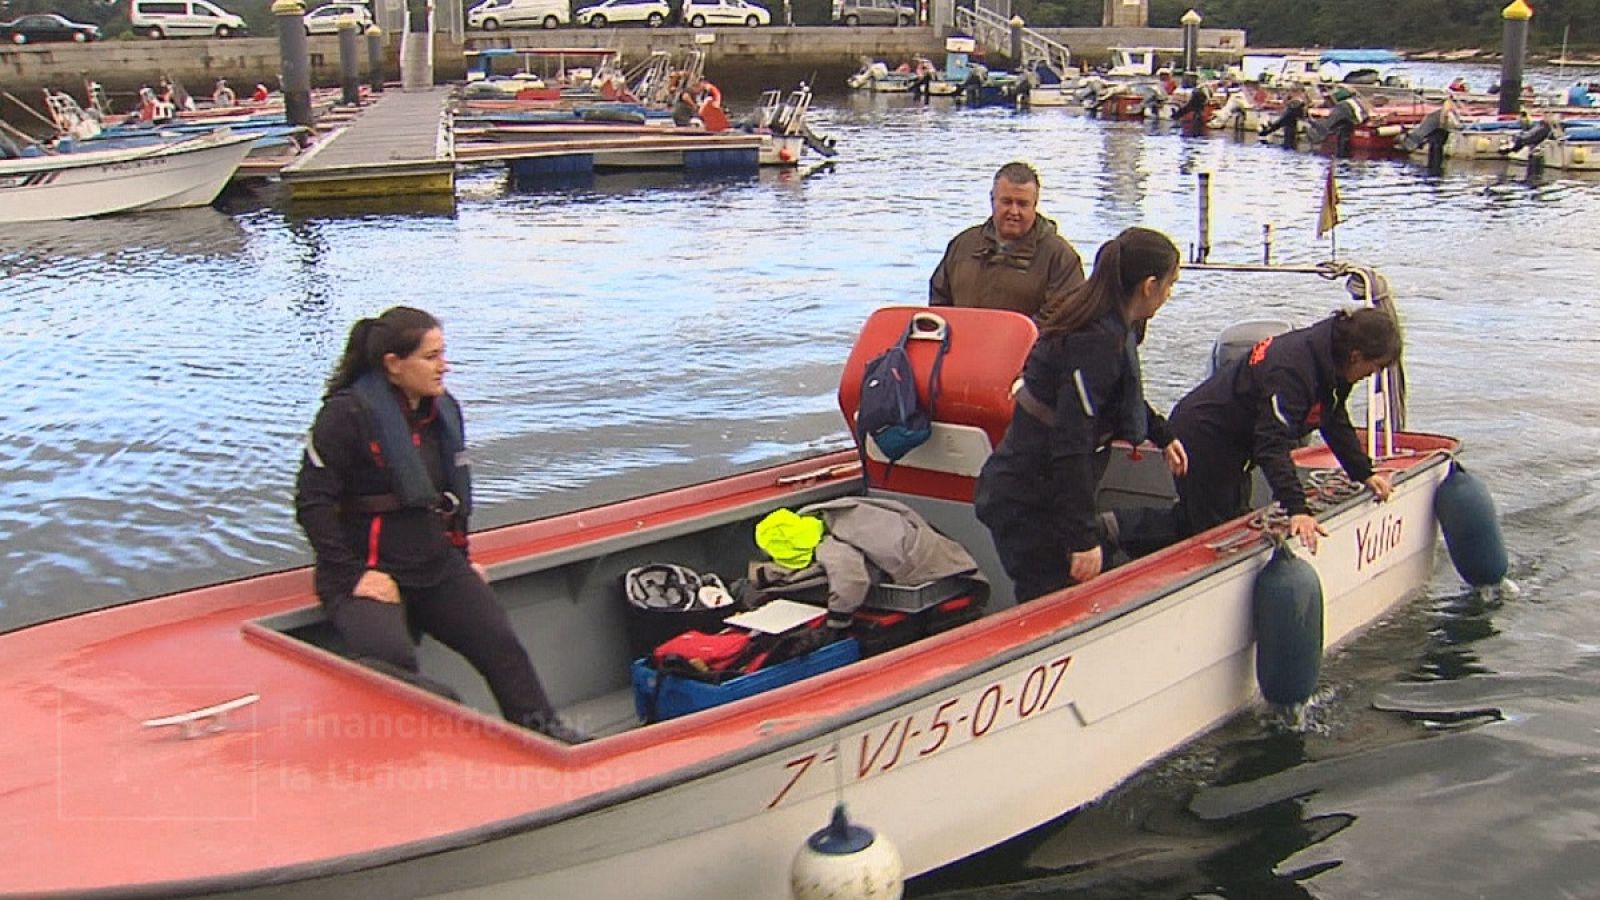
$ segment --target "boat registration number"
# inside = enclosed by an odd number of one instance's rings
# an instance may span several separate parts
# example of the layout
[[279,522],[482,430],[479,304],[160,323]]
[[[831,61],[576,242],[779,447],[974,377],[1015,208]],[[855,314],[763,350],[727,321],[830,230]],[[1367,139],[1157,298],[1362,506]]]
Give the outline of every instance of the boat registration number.
[[843,737],[833,745],[793,757],[783,764],[784,779],[766,806],[772,809],[794,794],[810,773],[820,789],[832,787],[836,777],[849,784],[863,781],[982,738],[1067,703],[1062,685],[1071,656],[1062,656],[1006,676],[984,686],[897,717],[865,731]]

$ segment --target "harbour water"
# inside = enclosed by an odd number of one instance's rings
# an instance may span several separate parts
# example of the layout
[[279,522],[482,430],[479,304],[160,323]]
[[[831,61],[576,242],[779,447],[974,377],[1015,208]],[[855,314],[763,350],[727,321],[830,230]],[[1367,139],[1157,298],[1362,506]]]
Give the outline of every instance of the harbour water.
[[[840,366],[862,319],[880,304],[925,302],[927,278],[951,235],[986,215],[989,176],[1011,158],[1033,161],[1044,176],[1043,208],[1085,255],[1129,224],[1163,228],[1187,249],[1196,239],[1196,175],[1212,173],[1212,260],[1257,261],[1268,222],[1276,261],[1314,263],[1330,252],[1314,231],[1328,159],[1247,138],[1185,136],[1163,124],[1101,122],[1062,110],[965,110],[882,95],[822,96],[813,125],[837,137],[843,156],[831,169],[703,180],[674,174],[611,176],[557,187],[514,186],[494,167],[465,173],[454,205],[300,209],[272,190],[228,196],[216,209],[0,229],[0,362],[14,385],[0,430],[0,628],[307,562],[289,500],[302,437],[351,321],[398,302],[423,306],[443,319],[454,368],[448,382],[467,407],[482,527],[538,517],[848,445],[834,396]],[[1335,161],[1342,201],[1338,256],[1379,266],[1398,294],[1407,329],[1412,427],[1458,435],[1498,500],[1520,593],[1492,598],[1464,593],[1443,556],[1426,593],[1325,667],[1325,696],[1301,732],[1245,715],[1156,765],[1098,805],[913,885],[913,895],[1128,897],[1600,896],[1598,751],[1600,743],[1600,551],[1588,533],[1597,511],[1600,319],[1600,178],[1452,161],[1442,178],[1402,160]],[[1153,327],[1144,355],[1150,399],[1165,409],[1201,376],[1212,336],[1231,321],[1268,316],[1308,323],[1338,304],[1336,286],[1187,272]]]

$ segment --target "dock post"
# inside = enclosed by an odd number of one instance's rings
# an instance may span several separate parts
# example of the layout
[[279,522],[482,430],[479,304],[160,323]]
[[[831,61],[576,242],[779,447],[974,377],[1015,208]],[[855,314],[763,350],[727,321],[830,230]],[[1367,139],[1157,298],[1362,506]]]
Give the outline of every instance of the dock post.
[[1009,21],[1010,34],[1009,49],[1011,62],[1014,69],[1020,70],[1023,66],[1022,53],[1024,20],[1018,15],[1014,15]]
[[369,82],[370,92],[374,94],[382,93],[384,89],[384,61],[383,32],[375,23],[368,26],[365,33],[367,48]]
[[340,66],[340,81],[342,90],[341,103],[348,106],[360,106],[360,64],[357,34],[357,23],[353,16],[342,16],[338,24],[338,39]]
[[1209,255],[1210,245],[1210,192],[1211,172],[1201,172],[1197,174],[1198,182],[1198,243],[1194,251],[1194,257],[1191,261],[1195,263],[1205,263]]
[[275,0],[271,8],[277,24],[281,69],[281,90],[284,97],[287,124],[310,128],[315,124],[310,101],[311,78],[307,36],[303,18],[306,7],[298,0]]
[[1182,46],[1184,73],[1181,81],[1184,87],[1194,88],[1198,82],[1198,33],[1202,18],[1192,7],[1181,17],[1183,48]]
[[1514,0],[1501,11],[1504,22],[1502,64],[1499,91],[1498,112],[1502,115],[1514,114],[1520,111],[1523,73],[1525,63],[1527,40],[1533,9],[1522,0]]

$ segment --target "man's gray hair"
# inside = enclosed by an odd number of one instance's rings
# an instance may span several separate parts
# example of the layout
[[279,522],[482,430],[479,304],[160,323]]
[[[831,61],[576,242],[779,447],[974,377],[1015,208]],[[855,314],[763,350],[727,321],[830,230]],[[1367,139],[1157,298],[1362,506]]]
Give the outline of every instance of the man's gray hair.
[[1040,178],[1038,172],[1031,164],[1020,161],[1013,161],[1002,166],[997,172],[993,182],[997,184],[1002,178],[1014,184],[1021,185],[1033,184],[1040,185]]

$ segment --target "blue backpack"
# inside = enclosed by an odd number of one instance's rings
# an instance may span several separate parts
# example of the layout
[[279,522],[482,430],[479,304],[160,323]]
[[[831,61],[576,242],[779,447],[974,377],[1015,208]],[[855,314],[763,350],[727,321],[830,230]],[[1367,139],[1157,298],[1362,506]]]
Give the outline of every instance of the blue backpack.
[[929,439],[939,391],[942,361],[949,347],[950,330],[947,324],[931,370],[927,409],[922,408],[917,388],[915,372],[906,348],[918,320],[914,317],[897,343],[867,363],[864,369],[857,416],[858,446],[863,459],[864,477],[866,472],[866,441],[869,436],[889,463],[885,479],[896,461]]

